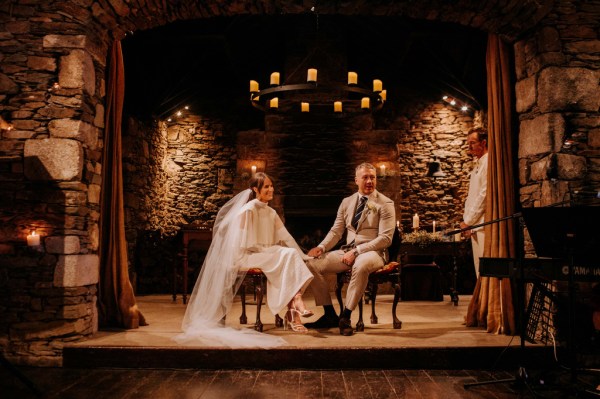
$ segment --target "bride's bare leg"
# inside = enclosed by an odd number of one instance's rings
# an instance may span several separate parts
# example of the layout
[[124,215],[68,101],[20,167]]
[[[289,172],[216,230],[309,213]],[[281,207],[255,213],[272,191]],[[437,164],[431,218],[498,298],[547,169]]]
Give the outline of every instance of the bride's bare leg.
[[309,317],[313,315],[313,313],[311,310],[307,310],[302,298],[302,293],[298,292],[294,297],[291,302],[292,306],[304,317]]

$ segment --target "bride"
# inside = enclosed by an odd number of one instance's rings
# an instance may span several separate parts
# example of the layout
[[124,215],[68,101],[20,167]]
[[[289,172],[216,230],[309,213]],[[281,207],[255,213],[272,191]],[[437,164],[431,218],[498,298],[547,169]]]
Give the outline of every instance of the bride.
[[212,346],[247,347],[269,347],[287,345],[282,338],[260,333],[247,328],[236,329],[225,326],[224,318],[231,308],[233,299],[243,280],[246,271],[251,268],[261,268],[267,279],[267,305],[274,315],[288,308],[283,322],[294,331],[304,333],[308,331],[303,325],[300,317],[310,317],[314,313],[305,307],[301,296],[313,277],[305,263],[306,256],[286,229],[278,215],[267,203],[273,198],[274,189],[272,181],[266,174],[259,172],[251,180],[249,188],[235,196],[223,206],[217,215],[213,229],[213,238],[188,304],[182,325],[183,333],[173,338],[180,343],[195,343]]

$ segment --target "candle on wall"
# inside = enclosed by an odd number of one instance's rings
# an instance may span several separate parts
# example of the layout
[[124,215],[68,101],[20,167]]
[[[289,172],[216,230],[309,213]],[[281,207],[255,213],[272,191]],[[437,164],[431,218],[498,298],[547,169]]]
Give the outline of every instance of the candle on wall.
[[433,224],[433,233],[437,232],[436,231],[436,222],[434,219]]
[[338,101],[334,102],[334,112],[339,113],[343,112],[342,111],[342,103],[341,101]]
[[387,90],[385,89],[381,91],[380,95],[383,101],[386,101],[387,99]]
[[270,108],[278,108],[278,99],[277,97],[270,99]]
[[307,102],[301,102],[301,112],[309,112],[309,103]]
[[356,85],[357,83],[357,73],[355,72],[348,72],[348,84],[351,85]]
[[278,72],[273,72],[270,77],[270,84],[273,85],[279,85],[280,79],[280,73]]
[[418,229],[419,227],[419,217],[417,213],[415,213],[415,215],[413,217],[413,226],[412,224],[413,229]]
[[374,79],[373,82],[373,91],[376,92],[381,92],[382,90],[382,81],[378,79]]
[[250,92],[254,93],[259,91],[259,86],[258,82],[254,80],[250,80]]
[[40,236],[36,234],[35,230],[32,230],[31,234],[29,235],[27,235],[27,245],[30,246],[39,246],[40,244]]
[[380,165],[380,175],[382,176],[386,176],[386,168],[385,164],[381,164],[383,165]]
[[257,166],[256,165],[252,165],[251,167],[252,177],[254,177],[256,173],[257,169]]
[[400,223],[398,219],[396,223],[396,228],[399,229],[400,225]]
[[370,106],[370,98],[368,97],[363,97],[361,100],[361,108],[364,109],[368,109]]
[[317,69],[311,68],[309,70],[308,68],[307,78],[307,82],[316,82],[317,80]]

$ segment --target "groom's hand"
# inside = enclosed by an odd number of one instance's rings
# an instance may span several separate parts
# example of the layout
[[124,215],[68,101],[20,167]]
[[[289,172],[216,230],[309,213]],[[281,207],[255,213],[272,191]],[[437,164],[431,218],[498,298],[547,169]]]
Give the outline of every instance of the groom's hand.
[[314,258],[317,258],[323,254],[323,249],[319,247],[317,247],[310,249],[308,252],[308,256],[310,256]]
[[343,263],[349,266],[352,266],[356,258],[355,251],[349,251],[343,254],[341,261]]

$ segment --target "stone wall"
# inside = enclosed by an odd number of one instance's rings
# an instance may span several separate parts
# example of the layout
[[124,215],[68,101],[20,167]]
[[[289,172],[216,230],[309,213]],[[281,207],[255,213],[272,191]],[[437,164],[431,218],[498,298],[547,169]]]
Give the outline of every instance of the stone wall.
[[[212,223],[218,210],[233,194],[234,153],[232,141],[233,133],[226,133],[225,123],[213,117],[186,114],[172,123],[162,122],[155,124],[144,123],[131,117],[123,137],[124,187],[126,218],[126,231],[129,249],[130,276],[137,293],[168,293],[172,282],[172,267],[181,265],[181,260],[178,256],[181,238],[176,235],[182,226],[191,223]],[[191,254],[190,273],[192,277],[196,274],[199,262],[196,254]]]
[[598,27],[600,16],[600,2],[562,1],[545,19],[541,28],[515,43],[516,96],[516,110],[519,114],[519,166],[520,202],[525,206],[542,206],[573,198],[574,191],[580,190],[594,192],[600,189],[600,34]]
[[[97,331],[96,285],[98,281],[99,259],[97,254],[99,234],[98,230],[101,171],[105,59],[108,46],[107,36],[93,33],[93,24],[83,24],[76,6],[71,12],[63,12],[47,2],[3,2],[0,7],[0,113],[14,125],[14,129],[0,131],[0,285],[0,343],[7,358],[13,362],[43,365],[60,365],[63,343],[84,339]],[[34,230],[41,238],[41,246],[26,247],[26,236]]]

